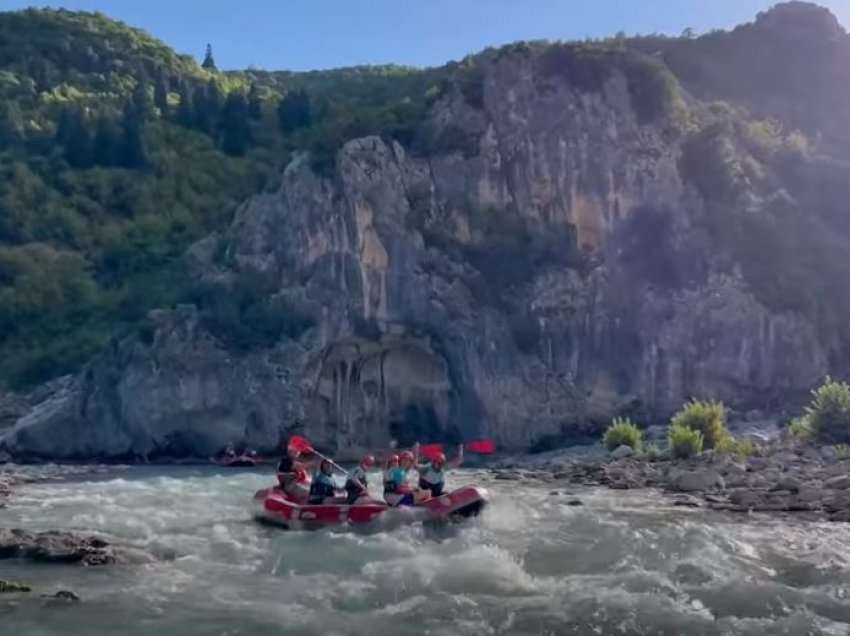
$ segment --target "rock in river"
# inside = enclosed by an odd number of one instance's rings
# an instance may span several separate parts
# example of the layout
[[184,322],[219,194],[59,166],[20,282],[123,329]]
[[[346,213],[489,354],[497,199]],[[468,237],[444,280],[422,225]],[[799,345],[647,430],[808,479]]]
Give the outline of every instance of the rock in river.
[[30,592],[31,588],[25,585],[12,582],[0,579],[0,594],[11,593]]
[[16,529],[8,529],[0,528],[0,559],[22,558],[45,563],[69,563],[91,566],[122,562],[143,562],[152,560],[150,556],[133,548],[112,545],[103,539],[95,536],[86,536],[65,532],[51,531],[38,533]]

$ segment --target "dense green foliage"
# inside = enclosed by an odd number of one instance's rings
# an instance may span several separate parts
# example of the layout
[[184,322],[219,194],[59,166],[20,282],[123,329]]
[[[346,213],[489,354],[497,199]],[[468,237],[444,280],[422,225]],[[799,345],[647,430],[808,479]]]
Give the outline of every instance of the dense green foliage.
[[642,434],[639,428],[630,420],[626,418],[615,418],[606,431],[604,437],[604,443],[607,449],[611,451],[622,445],[626,445],[637,451],[641,450],[642,438]]
[[692,429],[701,433],[705,448],[710,449],[724,442],[729,435],[725,423],[725,408],[721,402],[692,400],[684,405],[680,411],[673,416],[671,423],[671,428],[684,427]]
[[804,416],[795,418],[788,423],[788,432],[792,438],[802,441],[807,441],[811,440],[813,436],[813,432],[807,418]]
[[185,248],[193,241],[227,224],[236,204],[263,187],[297,149],[312,150],[314,165],[330,173],[334,153],[350,136],[378,133],[413,145],[429,138],[421,123],[427,105],[452,87],[450,77],[463,75],[463,70],[418,71],[396,67],[361,68],[319,73],[218,73],[209,49],[203,68],[147,35],[101,15],[48,10],[0,13],[0,300],[0,382],[19,389],[75,369],[113,337],[144,325],[148,309],[189,301],[198,303],[211,330],[232,346],[248,349],[299,333],[310,323],[309,312],[269,298],[259,298],[251,287],[197,289],[182,259]]
[[716,451],[743,458],[749,457],[753,455],[757,452],[757,448],[755,444],[752,440],[744,439],[737,439],[727,434],[715,447]]
[[828,378],[825,383],[813,391],[813,398],[811,403],[806,409],[805,419],[812,432],[817,439],[825,443],[850,443],[850,386],[845,382],[836,381]]
[[276,287],[274,278],[255,271],[245,270],[230,284],[204,284],[193,287],[185,297],[199,307],[205,326],[218,338],[232,348],[242,351],[248,351],[271,346],[284,337],[296,338],[314,324],[314,318],[304,310],[275,295]]
[[[144,326],[149,309],[194,301],[211,331],[229,345],[245,351],[298,335],[312,323],[312,309],[294,306],[245,272],[232,283],[197,287],[182,257],[192,241],[227,226],[237,203],[269,185],[295,152],[308,151],[315,170],[332,177],[337,150],[350,138],[374,134],[400,143],[413,155],[448,153],[476,156],[483,131],[432,118],[435,104],[453,101],[478,110],[486,105],[485,65],[504,56],[533,55],[535,88],[545,96],[557,80],[582,91],[601,92],[612,77],[623,79],[638,121],[686,137],[680,166],[684,177],[706,200],[706,214],[696,222],[718,248],[710,266],[740,272],[758,300],[775,310],[804,312],[826,322],[850,314],[850,277],[846,276],[848,229],[845,201],[850,200],[850,169],[842,162],[814,158],[805,137],[770,120],[757,120],[739,105],[803,103],[812,88],[816,109],[791,109],[792,121],[811,134],[837,86],[839,98],[850,84],[838,82],[848,67],[828,63],[847,43],[805,44],[817,70],[782,39],[762,26],[696,38],[651,37],[568,44],[518,43],[433,69],[380,66],[302,73],[257,71],[219,73],[209,46],[202,65],[138,30],[96,14],[54,10],[0,12],[0,358],[0,385],[21,388],[75,369],[113,337]],[[542,340],[539,321],[511,303],[512,293],[546,267],[586,268],[587,260],[577,246],[575,227],[522,223],[516,209],[469,210],[471,241],[459,242],[430,213],[429,201],[411,191],[411,222],[430,246],[456,256],[465,264],[464,281],[479,301],[510,311],[510,328],[519,350],[533,354]],[[618,259],[640,278],[664,290],[685,286],[707,266],[675,241],[671,223],[677,211],[632,215],[643,227],[628,225]],[[716,104],[706,109],[686,109],[680,81],[698,95],[722,96],[740,106]],[[768,200],[759,213],[742,213],[752,191]],[[747,37],[763,46],[749,59]],[[716,441],[709,429],[703,431],[708,448]],[[780,182],[789,196],[773,196]],[[791,75],[790,92],[785,89],[785,70]],[[839,128],[826,128],[842,141]]]
[[670,427],[668,434],[668,442],[671,454],[674,458],[685,459],[697,456],[702,452],[704,441],[701,431],[684,426],[675,424]]

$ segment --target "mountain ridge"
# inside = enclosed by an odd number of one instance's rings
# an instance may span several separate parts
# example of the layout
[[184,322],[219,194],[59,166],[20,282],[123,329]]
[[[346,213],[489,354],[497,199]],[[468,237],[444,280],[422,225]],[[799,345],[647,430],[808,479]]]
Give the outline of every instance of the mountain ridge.
[[[177,80],[160,73],[165,89],[111,78],[118,97],[109,105],[126,136],[140,122],[148,156],[142,168],[102,165],[74,168],[67,141],[44,152],[65,102],[43,101],[56,87],[7,89],[22,109],[45,122],[6,143],[8,164],[65,218],[73,238],[45,236],[37,220],[0,232],[0,322],[13,330],[0,343],[21,366],[22,388],[83,366],[84,371],[28,398],[10,396],[0,409],[15,426],[0,443],[17,457],[108,458],[204,456],[237,439],[270,450],[286,432],[303,426],[326,446],[344,449],[359,438],[378,444],[419,435],[455,439],[489,433],[509,448],[537,447],[591,433],[614,414],[631,414],[644,423],[663,418],[688,396],[717,397],[742,410],[780,411],[828,373],[846,373],[850,295],[843,272],[848,250],[845,201],[850,181],[841,126],[850,95],[828,81],[842,78],[849,37],[839,29],[825,46],[820,35],[835,26],[811,5],[790,2],[729,33],[690,38],[640,38],[564,44],[515,43],[435,69],[352,69],[317,74],[188,72]],[[786,15],[811,15],[822,74],[785,67],[767,101],[739,80],[787,45]],[[717,76],[714,61],[718,49],[738,52],[754,30],[769,54]],[[20,211],[28,193],[17,186],[0,197],[0,214]],[[805,82],[811,81],[808,112],[796,103]],[[127,201],[115,199],[134,179],[143,183]],[[32,238],[8,234],[31,226]],[[707,98],[709,88],[731,103]]]

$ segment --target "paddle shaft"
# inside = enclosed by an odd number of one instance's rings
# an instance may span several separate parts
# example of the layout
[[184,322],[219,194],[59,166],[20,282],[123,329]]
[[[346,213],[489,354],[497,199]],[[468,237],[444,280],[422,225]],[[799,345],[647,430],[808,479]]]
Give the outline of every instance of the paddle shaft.
[[313,448],[311,452],[323,460],[328,462],[335,468],[347,476],[350,476],[347,470],[344,469],[331,459],[320,453]]

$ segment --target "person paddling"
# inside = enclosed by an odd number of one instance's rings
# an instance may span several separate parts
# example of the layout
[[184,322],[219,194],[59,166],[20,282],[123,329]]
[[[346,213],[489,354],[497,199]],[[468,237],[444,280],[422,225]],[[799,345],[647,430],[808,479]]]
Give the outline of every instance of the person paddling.
[[399,465],[389,469],[385,475],[384,490],[385,501],[392,506],[413,506],[416,502],[415,493],[408,483],[408,473],[415,465],[415,455],[409,451],[403,451],[399,456]]
[[286,449],[286,453],[278,464],[277,471],[277,475],[280,486],[286,494],[297,500],[302,500],[307,497],[310,491],[311,483],[307,467],[303,461],[301,450],[296,446],[289,444]]
[[330,460],[323,459],[320,464],[319,468],[314,477],[310,487],[308,504],[318,504],[327,503],[329,499],[335,499],[338,489],[333,476],[334,466]]
[[448,468],[457,468],[463,463],[463,444],[458,447],[457,457],[447,466],[447,461],[444,453],[439,452],[430,457],[426,457],[424,462],[416,466],[419,473],[419,489],[430,494],[430,497],[438,497],[442,495],[444,491],[445,477],[445,470]]
[[375,457],[369,454],[363,457],[359,465],[350,472],[345,484],[345,489],[347,493],[347,503],[351,505],[356,503],[360,498],[368,498],[368,471],[375,465]]

